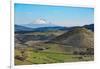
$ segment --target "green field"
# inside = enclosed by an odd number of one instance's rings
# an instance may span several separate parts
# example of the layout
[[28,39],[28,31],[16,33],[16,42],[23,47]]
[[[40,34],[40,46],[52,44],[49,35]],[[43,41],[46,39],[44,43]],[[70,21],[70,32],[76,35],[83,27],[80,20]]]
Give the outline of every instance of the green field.
[[[23,65],[38,64],[42,64],[57,63],[71,62],[86,61],[92,61],[94,59],[93,56],[94,55],[75,55],[71,53],[73,52],[70,52],[70,48],[72,51],[72,48],[67,46],[68,47],[62,46],[62,49],[60,45],[56,44],[52,44],[48,43],[50,44],[42,44],[40,47],[40,45],[36,47],[29,47],[25,48],[24,53],[24,55],[28,56],[23,60],[21,60],[17,58],[17,60],[15,57],[15,65]],[[15,51],[15,56],[22,56],[23,57],[21,52],[22,50],[18,48],[16,48]],[[42,49],[38,50],[37,47],[42,48],[47,48],[49,49],[41,50]]]
[[[94,55],[93,51],[94,52],[93,48],[88,49],[88,47],[82,47],[74,46],[70,46],[66,44],[64,44],[60,42],[56,43],[57,42],[49,42],[47,41],[51,39],[49,38],[54,38],[66,32],[64,31],[49,31],[47,32],[33,32],[21,34],[16,34],[16,36],[15,36],[16,39],[15,44],[15,65],[24,65],[39,64],[44,64],[59,63],[73,62],[86,61],[93,61],[94,59]],[[67,42],[65,41],[64,40],[65,37],[66,39],[65,35],[66,37],[66,33],[62,38],[57,37],[60,39],[62,39],[62,41]],[[47,36],[49,37],[46,37],[50,39],[45,39],[41,37],[45,37],[43,36]],[[35,38],[40,38],[37,40],[33,38]],[[76,53],[75,51],[79,52],[77,53],[79,54],[74,54]],[[75,35],[75,40],[74,40],[75,42],[76,38],[76,36]],[[18,37],[20,38],[16,38],[16,37]],[[87,38],[86,36],[85,40]],[[36,36],[34,37],[31,36]],[[40,39],[42,38],[43,40]],[[69,34],[68,36],[70,36]],[[78,38],[80,36],[77,37]],[[21,42],[20,40],[21,38]],[[73,33],[72,34],[73,36]],[[80,39],[77,39],[78,40]]]

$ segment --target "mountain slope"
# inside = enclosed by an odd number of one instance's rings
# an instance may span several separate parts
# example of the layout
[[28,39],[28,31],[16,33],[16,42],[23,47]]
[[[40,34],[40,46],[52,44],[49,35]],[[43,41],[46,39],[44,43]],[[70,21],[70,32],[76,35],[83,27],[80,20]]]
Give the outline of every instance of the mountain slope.
[[33,22],[26,24],[21,25],[27,27],[31,28],[35,28],[46,27],[52,27],[57,26],[53,24],[47,20],[43,18],[38,18],[34,20],[33,21]]
[[75,47],[93,47],[94,41],[93,36],[93,32],[87,29],[83,28],[76,28],[74,29],[69,31],[51,40],[51,42],[63,44],[69,45]]
[[94,31],[94,24],[89,24],[91,25],[86,25],[82,26],[84,27],[93,31]]

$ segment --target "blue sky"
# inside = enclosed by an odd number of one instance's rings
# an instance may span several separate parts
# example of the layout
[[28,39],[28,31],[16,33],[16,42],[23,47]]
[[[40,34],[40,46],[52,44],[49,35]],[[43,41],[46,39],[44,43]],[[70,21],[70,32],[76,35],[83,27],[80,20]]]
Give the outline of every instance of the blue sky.
[[39,18],[42,18],[52,23],[52,24],[64,26],[80,26],[88,24],[90,24],[94,23],[94,9],[92,8],[88,8],[76,7],[60,6],[56,6],[44,5],[28,4],[20,4],[16,3],[14,9],[15,24],[26,24],[31,23],[35,20]]

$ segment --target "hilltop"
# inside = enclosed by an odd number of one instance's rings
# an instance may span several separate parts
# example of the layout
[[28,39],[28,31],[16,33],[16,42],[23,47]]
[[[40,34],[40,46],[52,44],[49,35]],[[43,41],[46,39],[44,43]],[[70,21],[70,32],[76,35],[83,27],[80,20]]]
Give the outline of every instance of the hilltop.
[[60,44],[64,44],[69,45],[75,47],[93,47],[94,43],[94,41],[93,36],[94,38],[93,34],[94,36],[93,32],[85,28],[76,28],[74,29],[73,29],[61,35],[56,37],[57,38],[52,39],[51,42],[52,42]]

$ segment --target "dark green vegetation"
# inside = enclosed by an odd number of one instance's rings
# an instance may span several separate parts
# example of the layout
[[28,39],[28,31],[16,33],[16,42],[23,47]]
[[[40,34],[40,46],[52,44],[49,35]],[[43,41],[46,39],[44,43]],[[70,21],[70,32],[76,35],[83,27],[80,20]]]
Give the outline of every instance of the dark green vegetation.
[[83,28],[75,28],[75,29],[68,31],[68,32],[64,30],[65,31],[53,31],[39,32],[23,33],[16,33],[15,36],[15,65],[25,65],[36,64],[40,64],[57,63],[71,62],[86,61],[90,61],[94,60],[94,43],[93,34],[94,36],[93,32],[87,29]]

